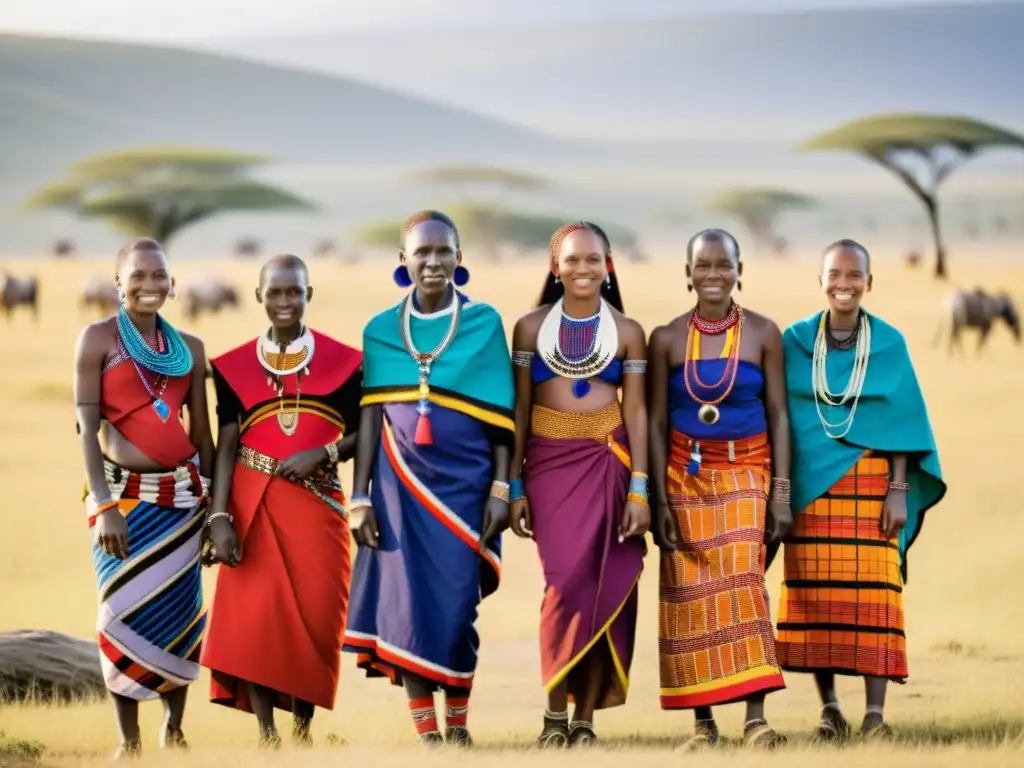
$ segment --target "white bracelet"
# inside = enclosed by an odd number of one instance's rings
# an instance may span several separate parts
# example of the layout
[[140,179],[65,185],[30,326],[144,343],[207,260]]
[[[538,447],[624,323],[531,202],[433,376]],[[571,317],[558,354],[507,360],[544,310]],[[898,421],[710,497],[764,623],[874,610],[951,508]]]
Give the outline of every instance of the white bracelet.
[[233,523],[233,516],[226,512],[214,512],[207,517],[205,525],[209,526],[213,520],[222,517],[226,517],[229,523]]

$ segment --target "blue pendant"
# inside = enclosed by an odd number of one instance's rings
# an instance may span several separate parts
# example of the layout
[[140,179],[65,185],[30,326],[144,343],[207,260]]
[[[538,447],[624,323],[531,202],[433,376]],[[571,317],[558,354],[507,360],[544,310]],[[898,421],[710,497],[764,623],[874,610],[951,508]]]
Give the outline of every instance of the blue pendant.
[[161,420],[165,422],[168,420],[170,413],[169,407],[163,399],[159,398],[153,402],[153,409]]
[[576,379],[573,384],[573,393],[576,398],[583,398],[588,394],[591,388],[590,382],[585,379]]

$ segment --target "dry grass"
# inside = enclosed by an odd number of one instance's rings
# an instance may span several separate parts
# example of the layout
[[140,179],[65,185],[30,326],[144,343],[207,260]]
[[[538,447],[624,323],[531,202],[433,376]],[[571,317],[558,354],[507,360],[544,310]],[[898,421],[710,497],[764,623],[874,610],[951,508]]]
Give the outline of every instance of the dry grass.
[[[907,604],[912,679],[890,692],[890,717],[905,740],[893,748],[851,749],[834,758],[836,765],[957,765],[976,758],[988,765],[1020,764],[1024,754],[1024,625],[1014,591],[1024,575],[1020,544],[1024,522],[1014,490],[1016,432],[1010,427],[1024,416],[1022,355],[1000,330],[985,357],[951,360],[931,346],[945,288],[898,266],[880,265],[871,306],[906,331],[929,402],[950,490],[945,504],[932,512],[913,554]],[[5,359],[2,392],[8,405],[0,411],[0,471],[6,500],[0,531],[6,554],[0,562],[0,630],[45,626],[88,637],[93,631],[96,603],[88,536],[79,500],[83,477],[71,401],[72,347],[82,322],[75,297],[86,273],[106,272],[107,264],[70,263],[33,265],[43,278],[43,317],[36,327],[27,315],[0,326]],[[509,536],[503,588],[481,608],[482,658],[471,721],[481,748],[471,756],[437,757],[483,765],[514,760],[536,734],[542,705],[536,644],[541,581],[534,548]],[[336,711],[318,713],[314,726],[317,749],[265,758],[251,749],[255,725],[248,717],[206,703],[207,678],[194,687],[185,726],[193,747],[190,763],[205,766],[271,762],[313,766],[367,758],[435,760],[418,756],[401,692],[381,682],[362,679],[347,657]],[[642,584],[642,606],[631,696],[627,707],[599,714],[598,727],[613,746],[628,746],[649,765],[673,764],[680,758],[668,750],[692,726],[689,715],[661,712],[657,706],[656,559],[652,552]],[[108,757],[115,740],[113,713],[105,702],[53,708],[27,706],[0,708],[0,730],[46,746],[45,766],[97,765]],[[354,342],[368,316],[400,295],[389,281],[390,267],[315,265],[311,321],[325,331]],[[743,302],[786,323],[815,310],[819,302],[812,264],[751,264],[744,280]],[[620,266],[627,307],[648,329],[684,309],[692,300],[685,290],[682,265]],[[543,266],[477,266],[469,294],[497,305],[510,325],[537,295]],[[814,725],[817,709],[811,680],[790,674],[788,690],[770,697],[769,712],[777,725],[800,740]],[[195,328],[215,354],[256,334],[264,322],[260,309],[250,300],[239,313],[202,321]],[[707,764],[760,762],[801,766],[820,762],[821,754],[795,745],[796,755],[708,757]],[[986,266],[979,282],[1024,293],[1024,272]],[[258,270],[255,264],[222,263],[211,268],[234,279],[248,298]],[[143,706],[146,746],[154,763],[159,706]],[[531,756],[530,760],[612,764],[617,755]],[[864,706],[858,686],[850,681],[842,689],[847,714],[858,719]],[[740,707],[723,710],[722,726],[733,735],[742,727]],[[32,758],[15,756],[0,739],[0,766]],[[202,267],[183,263],[178,276],[183,282]],[[772,592],[778,596],[779,567],[768,574]],[[166,314],[177,322],[180,310],[172,302]],[[24,264],[10,264],[13,273],[25,271]]]

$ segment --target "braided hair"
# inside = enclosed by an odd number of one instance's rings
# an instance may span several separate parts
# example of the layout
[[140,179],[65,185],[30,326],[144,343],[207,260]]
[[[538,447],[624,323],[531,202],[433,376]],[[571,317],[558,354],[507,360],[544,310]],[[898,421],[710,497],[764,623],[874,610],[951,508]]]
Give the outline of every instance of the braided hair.
[[403,227],[403,245],[405,239],[414,227],[421,223],[428,221],[436,221],[441,223],[450,228],[454,236],[456,249],[461,249],[460,236],[457,228],[453,220],[448,215],[436,210],[426,209],[413,214],[406,222]]
[[[549,244],[549,263],[552,267],[558,260],[563,242],[571,233],[583,230],[592,232],[598,236],[604,245],[606,260],[611,259],[612,251],[610,241],[604,230],[594,223],[585,221],[577,221],[563,225],[553,235]],[[564,296],[565,287],[555,276],[553,271],[549,269],[537,306],[542,306],[554,303]],[[608,280],[601,282],[600,295],[612,306],[620,312],[624,313],[623,303],[616,273],[613,271],[608,274]]]

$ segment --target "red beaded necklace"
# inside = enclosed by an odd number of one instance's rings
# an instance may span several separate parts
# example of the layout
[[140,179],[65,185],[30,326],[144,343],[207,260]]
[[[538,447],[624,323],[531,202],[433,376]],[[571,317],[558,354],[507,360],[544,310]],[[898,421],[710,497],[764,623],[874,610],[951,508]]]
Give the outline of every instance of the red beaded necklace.
[[691,316],[691,322],[701,334],[708,335],[715,335],[723,333],[738,323],[740,318],[740,307],[734,302],[733,302],[728,313],[724,317],[719,320],[708,320],[700,316],[695,306]]

